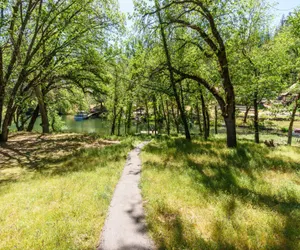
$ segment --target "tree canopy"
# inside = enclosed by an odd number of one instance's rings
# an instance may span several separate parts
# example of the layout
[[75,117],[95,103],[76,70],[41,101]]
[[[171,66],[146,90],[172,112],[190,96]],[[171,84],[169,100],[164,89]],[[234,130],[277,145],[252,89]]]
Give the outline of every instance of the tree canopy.
[[[135,11],[133,17],[133,30],[125,26],[125,15],[121,13],[116,0],[25,0],[3,0],[0,6],[0,110],[1,142],[7,141],[11,125],[15,124],[18,129],[31,131],[39,113],[41,114],[43,132],[48,134],[51,130],[50,125],[59,119],[57,113],[79,110],[83,107],[87,108],[86,97],[108,109],[108,118],[111,122],[111,134],[120,134],[122,123],[126,134],[131,133],[133,120],[137,127],[146,123],[148,133],[183,133],[189,141],[194,133],[193,127],[198,126],[197,132],[206,139],[210,136],[211,125],[214,124],[216,134],[218,126],[223,125],[226,130],[228,147],[236,147],[237,105],[245,106],[245,121],[252,106],[254,110],[253,126],[255,133],[255,141],[259,143],[260,120],[259,107],[263,101],[272,102],[294,85],[299,85],[300,19],[300,9],[298,8],[279,24],[276,30],[272,29],[272,17],[268,14],[271,6],[267,0],[221,1],[175,0],[135,1]],[[294,88],[293,93],[295,100],[299,88]],[[29,108],[34,111],[27,116]],[[297,112],[298,99],[295,103]],[[222,117],[223,121],[218,120],[218,116]]]

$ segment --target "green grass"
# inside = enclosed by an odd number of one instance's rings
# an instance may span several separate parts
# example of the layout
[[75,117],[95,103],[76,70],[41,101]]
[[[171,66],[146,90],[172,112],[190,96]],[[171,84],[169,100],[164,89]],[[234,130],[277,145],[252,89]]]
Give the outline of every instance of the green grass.
[[[268,116],[265,118],[260,118],[260,124],[263,120],[265,122],[261,123],[267,128],[272,129],[282,130],[280,129],[284,128],[288,129],[290,124],[290,118],[288,117],[284,117],[288,120],[277,121],[279,120],[272,120],[272,118]],[[237,117],[236,121],[238,126],[245,125],[250,127],[253,126],[253,118],[251,118],[247,119],[247,121],[246,125],[243,121],[243,117]],[[299,120],[295,120],[293,126],[294,130],[296,128],[300,128],[300,122]],[[297,116],[296,119],[298,119]]]
[[0,181],[0,249],[96,249],[114,188],[118,181],[125,163],[126,157],[132,146],[132,140],[128,140],[119,144],[102,148],[90,148],[82,149],[67,156],[48,162],[43,161],[36,165],[27,164],[1,170],[8,173],[7,178]]
[[[278,145],[282,145],[280,146],[287,145],[287,143],[288,137],[286,136],[279,135],[268,133],[261,132],[259,136],[260,138],[260,142],[262,143],[267,140],[268,141],[272,140]],[[244,134],[238,135],[238,139],[250,142],[254,142],[254,133],[247,133],[249,134]],[[300,146],[300,138],[298,137],[294,137],[293,135],[292,141],[292,145],[295,146]],[[216,139],[221,138],[221,139],[226,137],[226,135],[222,134],[215,136]]]
[[248,141],[240,141],[237,149],[227,149],[224,140],[200,141],[195,141],[191,143],[179,138],[163,141],[157,140],[146,147],[143,153],[142,193],[145,201],[146,217],[150,232],[159,249],[300,249],[300,148],[283,146],[271,149],[263,145],[256,145]]

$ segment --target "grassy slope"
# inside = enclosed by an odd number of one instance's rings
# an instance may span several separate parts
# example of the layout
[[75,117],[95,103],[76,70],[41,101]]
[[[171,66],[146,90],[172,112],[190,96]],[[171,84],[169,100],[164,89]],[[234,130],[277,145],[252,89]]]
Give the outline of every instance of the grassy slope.
[[121,144],[110,146],[100,149],[83,149],[59,163],[47,164],[37,169],[23,168],[22,176],[23,180],[15,182],[6,181],[0,184],[0,249],[95,249],[97,244],[114,188],[119,178],[125,162],[127,154],[131,148],[131,142],[127,141]]
[[300,225],[300,148],[282,147],[271,149],[245,141],[240,142],[237,150],[227,149],[224,141],[198,142],[189,143],[180,139],[172,139],[167,141],[156,141],[147,146],[142,155],[143,161],[142,190],[146,205],[147,220],[152,236],[160,249],[300,249],[300,241],[299,237]]

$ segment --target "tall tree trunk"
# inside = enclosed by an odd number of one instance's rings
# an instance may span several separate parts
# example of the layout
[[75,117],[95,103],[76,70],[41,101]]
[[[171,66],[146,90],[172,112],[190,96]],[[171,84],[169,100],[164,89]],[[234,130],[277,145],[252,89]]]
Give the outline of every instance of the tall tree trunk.
[[[3,49],[1,45],[0,47],[0,127],[1,129],[2,122],[2,118],[4,102],[5,91],[4,78],[4,71],[3,54]],[[0,16],[0,33],[2,33],[2,29],[4,22],[4,12],[3,5],[1,5]]]
[[121,121],[123,113],[123,109],[122,107],[119,113],[118,120],[118,136],[122,135],[121,134],[120,129],[121,131]]
[[204,98],[201,88],[200,90],[200,95],[202,108],[203,124],[204,136],[204,140],[207,140],[209,135],[208,132],[209,131],[208,127],[209,125],[207,123],[207,112]]
[[24,130],[24,126],[27,120],[25,119],[24,118],[24,114],[22,108],[19,106],[18,106],[14,115],[14,122],[18,131],[22,131]]
[[111,135],[114,135],[115,133],[116,122],[117,116],[117,100],[118,102],[117,95],[117,80],[115,80],[114,83],[114,97],[113,102],[114,100],[113,105],[113,115],[111,127]]
[[139,127],[139,117],[137,116],[135,117],[136,125],[136,133],[138,133]]
[[38,100],[39,106],[42,122],[42,129],[43,133],[50,133],[49,122],[49,121],[47,113],[46,105],[45,105],[43,96],[42,92],[40,88],[40,86],[36,86],[35,89],[35,93]]
[[251,108],[251,106],[246,106],[246,110],[244,115],[243,122],[245,125],[247,122],[248,114]]
[[116,118],[116,114],[113,114],[113,117],[111,127],[111,135],[114,135],[115,134],[116,120],[117,116]]
[[236,147],[236,121],[235,116],[231,116],[224,117],[225,124],[227,132],[227,143],[228,147]]
[[126,134],[130,134],[131,132],[131,119],[132,107],[132,103],[131,101],[128,105],[127,113],[126,126]]
[[[229,89],[226,98],[226,107],[221,107],[220,102],[219,103],[220,106],[222,110],[222,115],[224,119],[226,127],[227,139],[227,147],[232,148],[236,148],[237,146],[236,127],[236,117],[235,96],[233,87]],[[226,111],[224,114],[224,110]]]
[[[164,101],[162,97],[161,98],[161,102],[162,112],[164,119],[166,127],[167,134],[169,135],[170,133],[169,122],[169,118],[167,112],[168,114],[168,110],[166,111],[165,108]],[[166,104],[167,108],[168,109],[168,105],[166,100]]]
[[254,97],[253,101],[254,105],[254,122],[255,138],[255,143],[259,143],[260,142],[259,137],[259,123],[258,106],[258,93],[256,90],[254,93]]
[[51,124],[52,131],[56,132],[55,126],[56,120],[55,119],[55,115],[54,113]]
[[32,115],[31,119],[27,128],[28,133],[29,132],[33,132],[32,131],[34,127],[34,123],[35,124],[37,117],[38,119],[39,109],[39,105],[37,105]]
[[184,107],[181,102],[180,97],[178,94],[172,65],[171,58],[169,51],[166,37],[165,32],[163,26],[163,21],[160,12],[159,8],[160,10],[159,2],[156,0],[155,3],[157,12],[158,20],[159,18],[161,36],[163,44],[164,50],[166,56],[168,68],[170,76],[170,80],[174,95],[181,116],[181,120],[183,124],[185,132],[185,136],[187,140],[191,140],[191,137],[188,124]]
[[148,103],[146,99],[145,103],[146,111],[146,116],[147,128],[147,132],[149,136],[150,133],[150,121],[149,112]]
[[171,109],[174,122],[174,123],[176,127],[177,134],[181,133],[180,132],[179,129],[179,125],[176,114],[175,113],[174,107],[172,102],[171,104]]
[[0,128],[2,124],[2,118],[4,102],[5,90],[4,84],[4,80],[3,63],[3,51],[1,46],[0,49]]
[[203,132],[201,122],[200,110],[198,100],[196,103],[196,109],[197,121],[199,125],[199,134],[202,135],[203,135]]
[[218,134],[218,107],[216,104],[215,109],[215,125],[214,123],[215,127],[214,125],[215,129],[215,134]]
[[14,114],[16,109],[16,106],[8,105],[7,107],[6,114],[3,121],[2,126],[2,131],[0,137],[0,142],[7,142],[9,133],[9,127],[11,124],[13,117]]
[[117,110],[116,112],[117,107],[116,106],[116,102],[114,102],[113,113],[113,115],[111,127],[111,135],[114,135],[115,133],[116,122],[117,116]]
[[166,100],[166,117],[167,121],[166,119],[167,129],[167,134],[170,135],[170,118],[169,107],[168,100]]
[[153,99],[153,103],[154,117],[154,126],[155,136],[157,133],[157,112],[156,103],[156,99],[154,95]]
[[299,107],[299,102],[298,104],[300,97],[300,92],[297,96],[297,97],[295,101],[295,106],[294,106],[290,122],[289,126],[288,135],[288,145],[291,145],[292,144],[292,140],[293,126],[295,118],[296,113]]
[[207,107],[205,111],[206,112],[206,116],[207,122],[206,121],[207,127],[207,133],[206,131],[207,135],[207,138],[209,138],[210,134],[210,117]]

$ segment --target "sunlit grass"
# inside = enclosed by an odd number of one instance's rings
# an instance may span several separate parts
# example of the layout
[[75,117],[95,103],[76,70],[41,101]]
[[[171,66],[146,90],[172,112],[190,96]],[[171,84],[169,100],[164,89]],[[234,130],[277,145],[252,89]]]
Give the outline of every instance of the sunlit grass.
[[240,141],[238,149],[227,149],[224,140],[207,142],[197,141],[190,143],[182,139],[171,139],[166,141],[156,141],[147,146],[142,155],[143,160],[142,189],[150,232],[159,249],[300,249],[300,243],[299,235],[300,225],[300,148],[294,147],[280,147],[272,149],[245,141]]
[[0,186],[0,249],[96,249],[114,188],[118,181],[128,153],[132,146],[132,139],[119,144],[98,149],[94,148],[83,149],[60,161],[49,163],[45,162],[35,168],[29,166],[15,167],[11,169],[1,169],[9,173]]
[[[259,136],[260,138],[260,142],[264,143],[262,142],[273,140],[276,145],[282,145],[280,146],[287,145],[287,143],[288,137],[283,135],[277,134],[273,134],[266,131],[261,131]],[[254,142],[254,135],[253,131],[243,131],[243,133],[237,134],[237,138],[240,140],[242,140],[250,142]],[[292,141],[292,145],[295,146],[300,146],[300,137],[293,136]],[[221,134],[214,135],[212,136],[216,139],[218,139],[225,140],[226,136],[226,134],[224,133],[219,133]]]

